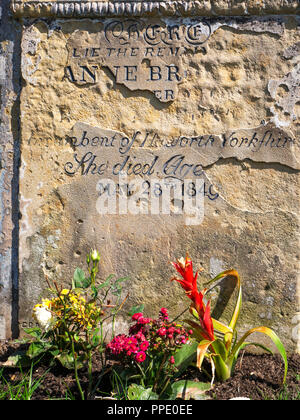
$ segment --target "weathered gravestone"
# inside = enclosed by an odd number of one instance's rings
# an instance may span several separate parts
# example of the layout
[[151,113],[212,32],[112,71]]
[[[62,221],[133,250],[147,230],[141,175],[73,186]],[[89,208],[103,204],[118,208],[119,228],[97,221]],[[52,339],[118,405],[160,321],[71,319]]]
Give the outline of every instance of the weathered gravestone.
[[[20,143],[20,167],[18,171],[19,207],[18,251],[19,274],[12,285],[17,294],[19,328],[32,325],[31,309],[46,288],[45,277],[68,285],[76,266],[84,266],[86,252],[95,247],[101,252],[101,274],[103,278],[111,273],[131,278],[123,287],[130,295],[126,307],[143,302],[149,315],[155,315],[161,306],[167,306],[175,316],[189,305],[180,288],[169,280],[175,274],[168,262],[190,253],[196,268],[205,267],[200,279],[206,280],[223,269],[234,268],[240,272],[244,288],[244,300],[240,324],[241,330],[263,324],[273,327],[290,350],[299,347],[299,241],[300,97],[299,76],[300,72],[299,5],[297,1],[143,1],[52,1],[14,0],[11,5],[13,15],[23,32],[20,42],[22,86],[18,112],[10,110],[12,118],[20,118],[19,144],[15,138],[15,154]],[[222,300],[213,315],[220,316],[225,304]],[[228,292],[224,284],[220,284],[221,292]],[[11,303],[17,308],[16,295]],[[214,301],[220,303],[216,293]]]

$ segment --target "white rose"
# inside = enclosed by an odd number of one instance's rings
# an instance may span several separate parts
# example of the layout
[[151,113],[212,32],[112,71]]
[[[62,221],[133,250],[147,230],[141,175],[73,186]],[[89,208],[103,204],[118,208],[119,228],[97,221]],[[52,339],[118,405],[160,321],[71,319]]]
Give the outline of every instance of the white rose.
[[35,316],[40,326],[46,331],[51,327],[53,321],[53,317],[51,313],[47,308],[43,307],[36,307],[34,310]]

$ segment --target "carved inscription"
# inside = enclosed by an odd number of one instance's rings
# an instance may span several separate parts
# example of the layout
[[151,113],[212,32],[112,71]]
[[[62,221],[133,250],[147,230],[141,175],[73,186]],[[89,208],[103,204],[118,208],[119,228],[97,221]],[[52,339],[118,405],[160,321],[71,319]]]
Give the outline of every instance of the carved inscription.
[[106,67],[110,70],[118,84],[122,84],[131,90],[147,90],[153,92],[158,100],[162,102],[169,102],[176,98],[178,91],[178,85],[184,78],[186,73],[182,63],[182,56],[188,51],[198,51],[199,47],[207,41],[211,34],[211,27],[206,21],[186,18],[174,20],[137,20],[133,19],[119,20],[107,20],[103,23],[99,22],[101,28],[94,32],[76,31],[69,40],[67,45],[68,53],[68,64],[65,69],[65,75],[72,82],[80,85],[91,84],[96,84],[101,76],[99,71],[102,67]]
[[193,136],[166,137],[150,131],[135,131],[130,137],[120,132],[95,127],[82,123],[77,123],[65,140],[74,148],[73,160],[65,163],[65,172],[69,175],[79,174],[84,175],[117,176],[121,171],[125,171],[129,176],[134,175],[146,176],[173,177],[181,180],[188,177],[197,177],[203,175],[203,167],[213,164],[221,158],[229,158],[234,157],[240,160],[249,159],[259,162],[277,162],[296,169],[300,168],[295,151],[299,146],[295,138],[288,132],[277,128],[271,124],[251,129],[240,130],[219,134],[201,134]]
[[[109,195],[124,195],[131,196],[135,190],[135,185],[130,181],[138,177],[142,183],[140,187],[143,195],[149,195],[152,188],[157,196],[161,195],[166,183],[175,183],[180,192],[181,196],[187,195],[193,197],[200,193],[212,202],[219,197],[216,187],[207,180],[205,173],[205,167],[212,164],[221,158],[235,157],[240,160],[249,159],[260,162],[278,162],[299,169],[300,165],[296,159],[294,151],[298,146],[295,139],[285,131],[276,128],[271,124],[253,129],[224,133],[219,135],[210,134],[191,136],[165,137],[149,131],[135,131],[130,137],[120,132],[95,127],[82,123],[77,123],[65,139],[74,151],[72,158],[65,163],[64,170],[68,176],[92,176],[99,180],[98,189],[100,196],[105,193]],[[117,180],[121,176],[125,176],[128,182],[119,185]],[[197,187],[199,179],[203,180],[200,191]],[[106,179],[113,180],[113,182],[101,181]],[[155,179],[155,185],[151,182]]]

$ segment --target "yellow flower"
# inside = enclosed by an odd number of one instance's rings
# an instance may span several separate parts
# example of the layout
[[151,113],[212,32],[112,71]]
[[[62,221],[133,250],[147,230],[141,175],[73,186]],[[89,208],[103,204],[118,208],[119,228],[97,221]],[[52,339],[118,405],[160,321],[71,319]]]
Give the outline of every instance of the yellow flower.
[[[42,299],[42,303],[37,304],[34,308],[35,317],[39,317],[46,328],[59,328],[68,325],[68,328],[73,326],[83,331],[87,329],[94,328],[97,326],[98,320],[102,313],[101,309],[94,302],[88,303],[85,298],[77,291],[67,289],[63,289],[58,297],[54,297],[52,300],[46,299]],[[48,318],[50,323],[50,315],[52,316],[51,323],[47,324]]]
[[70,290],[68,289],[63,289],[60,293],[60,295],[69,295],[70,294]]

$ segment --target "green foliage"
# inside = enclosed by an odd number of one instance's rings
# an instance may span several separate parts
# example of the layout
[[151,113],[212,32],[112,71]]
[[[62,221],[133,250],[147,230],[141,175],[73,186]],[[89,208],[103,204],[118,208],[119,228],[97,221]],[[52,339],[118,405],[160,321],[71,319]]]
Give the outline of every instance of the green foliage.
[[159,397],[158,394],[152,391],[152,387],[148,388],[144,388],[143,386],[136,384],[131,384],[129,387],[127,392],[128,400],[158,400]]
[[86,277],[84,272],[82,269],[78,268],[76,268],[74,273],[72,287],[74,289],[79,288],[84,289],[88,288],[91,284],[91,277]]
[[128,317],[129,316],[131,317],[137,313],[142,313],[144,310],[144,306],[142,303],[141,305],[137,305],[132,307],[128,313]]
[[196,361],[196,357],[198,344],[195,340],[186,344],[180,349],[175,353],[174,357],[175,361],[175,365],[177,369],[177,374],[176,372],[175,377],[177,377],[181,375],[186,369]]

